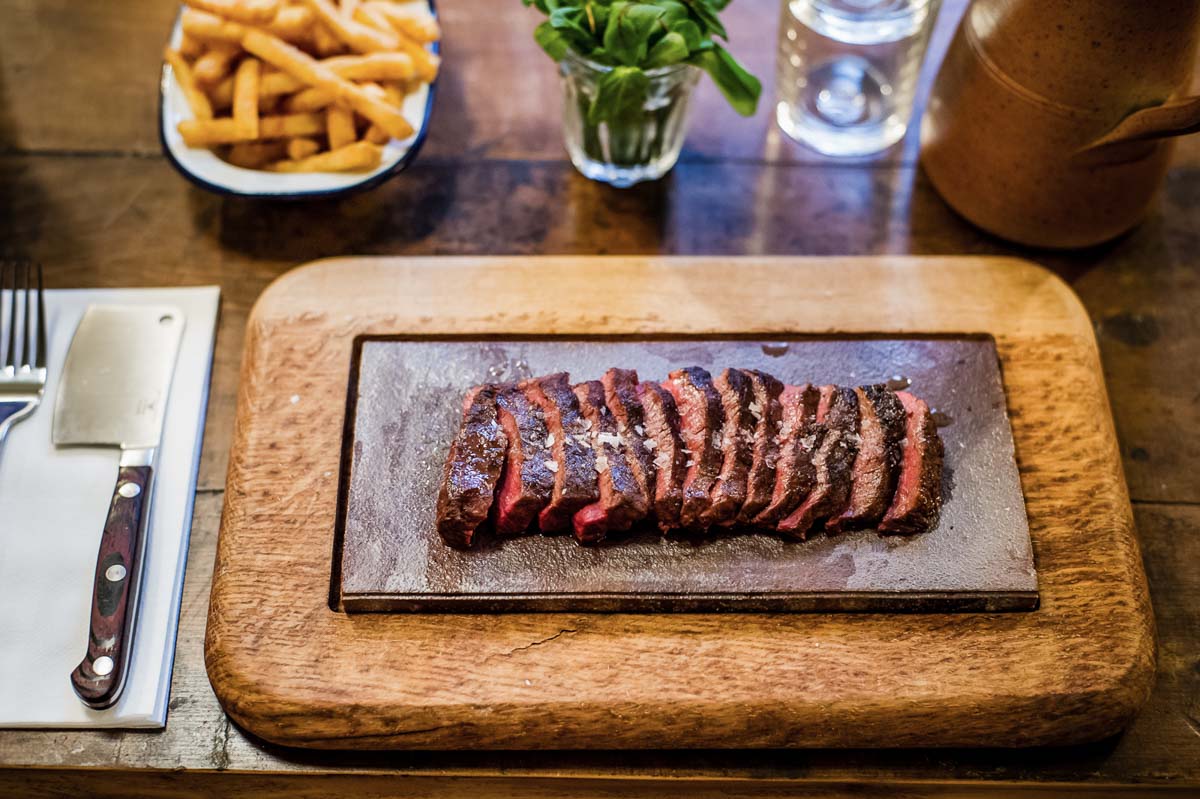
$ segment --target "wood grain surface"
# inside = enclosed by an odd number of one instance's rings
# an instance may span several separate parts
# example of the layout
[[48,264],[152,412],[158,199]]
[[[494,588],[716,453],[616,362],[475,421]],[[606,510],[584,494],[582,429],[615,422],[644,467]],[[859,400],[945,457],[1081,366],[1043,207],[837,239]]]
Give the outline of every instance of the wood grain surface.
[[[1049,272],[1015,259],[551,258],[335,259],[296,269],[263,293],[250,320],[210,610],[205,662],[225,711],[250,731],[275,743],[329,748],[527,749],[688,747],[953,746],[1067,744],[1099,739],[1126,725],[1148,696],[1154,665],[1152,618],[1093,334],[1075,294]],[[366,617],[335,613],[328,605],[340,449],[353,340],[361,335],[860,334],[956,334],[991,333],[1000,355],[1039,577],[1041,608],[1033,613],[899,616],[883,614],[729,615],[517,614],[499,616],[378,614]]]
[[[66,0],[0,0],[0,251],[42,260],[49,285],[58,288],[220,284],[222,310],[168,724],[164,731],[0,731],[0,780],[16,796],[251,795],[342,796],[356,790],[379,795],[473,791],[494,780],[521,794],[527,784],[564,779],[662,795],[707,781],[714,791],[844,795],[1146,795],[1163,791],[1194,796],[1200,782],[1200,573],[1191,565],[1200,561],[1200,396],[1188,376],[1200,372],[1200,251],[1200,136],[1181,139],[1150,217],[1127,236],[1102,247],[1070,254],[1014,248],[967,225],[943,204],[917,167],[915,138],[879,158],[846,164],[812,155],[775,132],[768,102],[750,122],[728,116],[712,87],[700,86],[697,113],[680,165],[665,181],[621,193],[579,178],[562,154],[554,75],[529,39],[531,22],[520,9],[494,14],[498,0],[442,2],[449,65],[422,158],[400,179],[354,200],[282,206],[225,199],[192,188],[159,155],[156,131],[158,58],[177,5],[167,0],[80,4]],[[1124,735],[1093,745],[1035,750],[752,751],[577,753],[333,753],[279,749],[243,732],[222,713],[204,671],[202,645],[246,318],[256,297],[271,280],[299,262],[340,254],[514,254],[595,252],[741,254],[1019,254],[1051,268],[1075,288],[1095,329],[1153,599],[1159,643],[1158,676],[1148,704]],[[732,32],[757,46],[738,48],[764,79],[764,97],[773,93],[773,41],[779,4],[776,0],[736,0],[726,12]],[[967,0],[945,0],[932,51],[944,49]]]

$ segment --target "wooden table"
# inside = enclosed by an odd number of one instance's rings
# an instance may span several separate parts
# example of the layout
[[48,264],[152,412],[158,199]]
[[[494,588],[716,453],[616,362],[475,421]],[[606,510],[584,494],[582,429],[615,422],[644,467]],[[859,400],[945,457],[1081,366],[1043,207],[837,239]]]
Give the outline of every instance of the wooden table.
[[[514,0],[442,0],[446,62],[426,150],[406,174],[370,194],[339,202],[271,205],[216,197],[191,187],[161,157],[155,120],[159,56],[176,7],[168,0],[80,3],[64,0],[0,0],[0,253],[37,258],[56,287],[221,284],[223,305],[167,729],[159,733],[0,731],[0,794],[29,796],[142,794],[326,796],[361,790],[377,795],[556,795],[829,796],[842,795],[1001,796],[1020,788],[1034,796],[1200,791],[1200,408],[1200,137],[1182,141],[1158,205],[1144,225],[1110,245],[1068,255],[1013,249],[962,222],[940,201],[917,167],[916,137],[868,162],[838,163],[812,155],[781,136],[770,121],[777,0],[737,0],[727,12],[735,48],[765,80],[767,100],[752,121],[735,117],[710,85],[703,85],[683,161],[666,180],[620,192],[577,176],[561,150],[555,71],[529,38],[535,19]],[[949,254],[966,252],[1023,255],[1052,268],[1073,285],[1095,321],[1154,601],[1159,635],[1159,680],[1149,705],[1131,729],[1118,739],[1082,748],[1021,751],[801,751],[562,753],[410,753],[367,756],[280,750],[249,739],[221,713],[204,673],[202,643],[245,319],[266,283],[301,261],[338,254],[468,253]],[[933,48],[943,49],[966,0],[947,2]]]

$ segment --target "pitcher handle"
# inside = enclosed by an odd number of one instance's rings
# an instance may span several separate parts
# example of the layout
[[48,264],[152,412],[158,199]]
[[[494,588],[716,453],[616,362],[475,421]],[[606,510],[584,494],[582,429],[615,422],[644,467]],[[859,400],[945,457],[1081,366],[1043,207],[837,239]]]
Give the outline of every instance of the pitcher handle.
[[1200,95],[1173,100],[1134,112],[1122,119],[1112,130],[1080,149],[1077,154],[1096,150],[1110,145],[1178,136],[1200,131]]

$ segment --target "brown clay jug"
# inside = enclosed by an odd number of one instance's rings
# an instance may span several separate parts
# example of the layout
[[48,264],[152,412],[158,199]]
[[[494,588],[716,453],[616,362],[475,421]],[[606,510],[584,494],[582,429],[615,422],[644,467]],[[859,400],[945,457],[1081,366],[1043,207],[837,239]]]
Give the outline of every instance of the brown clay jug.
[[1200,0],[976,0],[964,16],[938,76],[922,127],[922,165],[935,187],[955,210],[983,229],[1019,243],[1056,248],[1082,247],[1103,242],[1130,229],[1144,216],[1164,176],[1171,150],[1170,137],[1200,130],[1200,97],[1187,97],[1200,27]]

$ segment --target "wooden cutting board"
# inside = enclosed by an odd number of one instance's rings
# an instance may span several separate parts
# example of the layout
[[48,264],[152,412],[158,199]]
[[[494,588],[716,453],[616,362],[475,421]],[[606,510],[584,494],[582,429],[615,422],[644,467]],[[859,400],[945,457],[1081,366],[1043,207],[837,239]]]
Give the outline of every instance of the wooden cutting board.
[[[331,748],[567,748],[1021,746],[1093,741],[1118,731],[1146,700],[1155,670],[1151,611],[1091,323],[1071,289],[1046,271],[1019,260],[982,258],[337,258],[296,269],[269,287],[254,310],[249,327],[208,627],[205,656],[215,692],[234,720],[258,736],[285,745]],[[339,517],[339,469],[354,343],[359,336],[531,335],[788,336],[815,334],[944,335],[993,335],[998,349],[1038,575],[1040,607],[1034,612],[979,614],[619,614],[615,613],[347,614],[334,610],[334,522]]]

